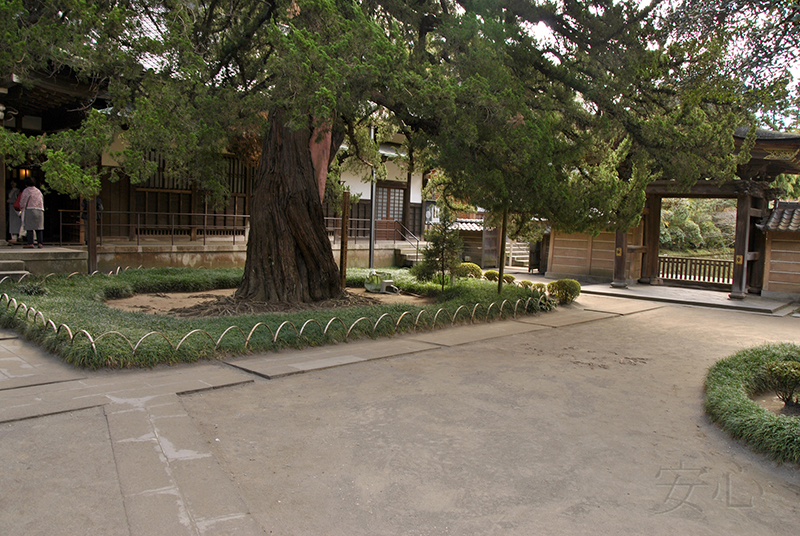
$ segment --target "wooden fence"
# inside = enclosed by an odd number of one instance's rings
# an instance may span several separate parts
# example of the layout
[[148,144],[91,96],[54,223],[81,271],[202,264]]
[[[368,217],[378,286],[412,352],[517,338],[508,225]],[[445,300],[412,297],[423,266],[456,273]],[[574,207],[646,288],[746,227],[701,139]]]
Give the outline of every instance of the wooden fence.
[[659,259],[659,276],[664,279],[705,283],[732,284],[733,276],[733,261],[729,260],[662,256]]

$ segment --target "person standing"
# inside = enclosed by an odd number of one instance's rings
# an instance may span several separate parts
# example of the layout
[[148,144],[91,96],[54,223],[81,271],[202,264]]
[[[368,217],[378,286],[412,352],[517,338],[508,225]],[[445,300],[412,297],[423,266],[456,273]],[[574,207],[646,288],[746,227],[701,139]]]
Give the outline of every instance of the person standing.
[[9,246],[19,242],[18,240],[21,228],[21,221],[20,212],[14,208],[14,204],[20,194],[20,191],[15,180],[11,179],[10,184],[11,188],[7,197],[8,213],[9,231],[11,238],[8,242]]
[[43,247],[44,210],[43,195],[41,191],[35,186],[33,179],[27,178],[25,182],[26,187],[20,195],[20,206],[22,213],[22,223],[27,232],[28,244],[23,248],[33,248],[36,242],[39,248]]

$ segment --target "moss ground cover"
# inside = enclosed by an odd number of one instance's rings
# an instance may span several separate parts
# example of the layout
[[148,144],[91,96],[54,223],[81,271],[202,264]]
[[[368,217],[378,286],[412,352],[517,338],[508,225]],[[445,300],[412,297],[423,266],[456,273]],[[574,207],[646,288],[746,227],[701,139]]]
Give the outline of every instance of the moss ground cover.
[[777,361],[800,361],[800,346],[784,343],[766,345],[744,350],[717,362],[708,372],[705,383],[705,408],[711,419],[734,438],[745,442],[753,449],[781,462],[800,463],[800,418],[781,414],[775,414],[762,407],[750,398],[754,395],[773,389],[768,377],[767,364]]
[[[199,292],[220,288],[235,288],[241,280],[242,270],[169,268],[130,270],[113,275],[29,277],[19,283],[6,280],[0,286],[0,326],[14,329],[70,363],[89,368],[151,366],[163,363],[186,362],[254,351],[267,351],[288,347],[317,346],[343,340],[352,326],[349,338],[381,336],[412,329],[417,318],[421,327],[430,329],[439,308],[448,312],[438,316],[437,327],[450,322],[453,314],[464,305],[455,321],[469,321],[473,309],[477,320],[512,315],[516,300],[524,300],[517,313],[532,312],[551,307],[550,302],[531,290],[510,286],[499,297],[493,284],[483,281],[463,281],[445,290],[433,283],[419,283],[405,270],[389,270],[397,286],[406,291],[427,296],[438,296],[436,305],[391,304],[310,310],[299,312],[196,318],[191,319],[118,310],[105,305],[105,299],[128,297],[138,293]],[[362,286],[368,270],[349,270],[348,286]],[[499,305],[508,300],[501,314]]]

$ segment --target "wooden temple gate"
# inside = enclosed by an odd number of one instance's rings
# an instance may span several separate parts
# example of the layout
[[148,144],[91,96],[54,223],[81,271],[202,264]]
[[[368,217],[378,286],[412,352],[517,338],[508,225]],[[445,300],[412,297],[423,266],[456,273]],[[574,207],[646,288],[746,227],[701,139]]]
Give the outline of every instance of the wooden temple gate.
[[[742,299],[749,293],[760,293],[765,270],[766,242],[765,234],[755,226],[768,215],[770,201],[777,200],[782,192],[772,187],[772,183],[777,176],[785,173],[800,174],[800,135],[778,133],[758,130],[755,146],[751,150],[751,160],[738,168],[739,180],[725,182],[701,181],[692,186],[688,191],[680,186],[677,181],[656,181],[648,186],[646,192],[647,197],[643,220],[643,246],[628,247],[627,232],[616,231],[613,287],[627,286],[626,273],[628,255],[639,252],[643,253],[640,283],[651,284],[661,282],[661,268],[658,254],[662,201],[666,197],[705,198],[724,198],[737,200],[737,212],[730,298]],[[735,137],[738,148],[747,134],[747,129],[737,129]]]

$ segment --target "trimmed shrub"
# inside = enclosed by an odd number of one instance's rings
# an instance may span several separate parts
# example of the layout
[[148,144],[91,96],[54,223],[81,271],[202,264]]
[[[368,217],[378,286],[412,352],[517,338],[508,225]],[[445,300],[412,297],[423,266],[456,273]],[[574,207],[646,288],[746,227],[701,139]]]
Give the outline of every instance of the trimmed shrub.
[[482,272],[481,268],[477,264],[469,262],[465,262],[460,264],[454,273],[455,276],[463,278],[470,277],[477,279],[480,279],[482,276]]
[[483,277],[488,280],[491,281],[498,281],[499,277],[499,272],[494,270],[489,270],[485,272],[484,271]]
[[533,282],[528,280],[521,280],[517,283],[522,287],[528,289],[532,289],[533,287]]
[[516,278],[511,274],[504,274],[503,277],[504,282],[508,284],[510,284],[514,282]]
[[794,398],[794,392],[800,385],[800,362],[788,360],[790,361],[774,361],[770,362],[765,365],[768,380],[776,392],[779,399],[787,405],[794,405],[799,402]]
[[415,277],[418,281],[425,282],[432,281],[437,273],[435,265],[432,263],[426,263],[420,262],[411,267],[410,271],[411,275]]
[[135,293],[131,285],[123,282],[113,282],[104,288],[97,298],[101,301],[127,298],[133,296]]
[[581,286],[576,280],[570,279],[562,279],[548,283],[547,286],[547,293],[561,305],[572,303],[580,294]]
[[533,289],[537,291],[541,294],[545,294],[547,288],[545,284],[541,282],[537,282],[533,284]]
[[768,376],[767,365],[773,362],[796,362],[800,356],[800,346],[785,343],[766,345],[743,350],[719,361],[709,369],[705,382],[705,409],[711,419],[735,439],[744,441],[754,450],[763,453],[780,462],[800,463],[800,418],[781,414],[777,415],[756,403],[751,397],[774,388]]
[[31,282],[21,283],[17,285],[16,289],[23,294],[30,296],[42,296],[47,294],[48,290],[42,282],[36,281]]

